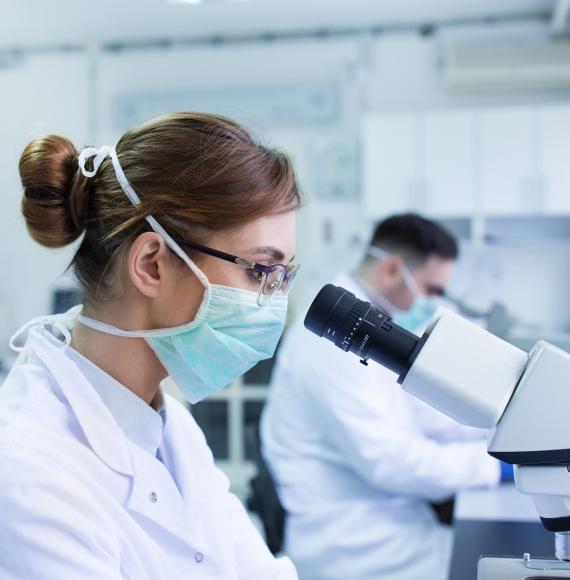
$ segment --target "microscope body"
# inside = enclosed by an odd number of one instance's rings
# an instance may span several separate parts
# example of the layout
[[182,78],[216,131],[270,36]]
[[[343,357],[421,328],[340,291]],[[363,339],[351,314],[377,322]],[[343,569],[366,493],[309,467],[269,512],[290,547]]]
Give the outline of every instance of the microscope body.
[[321,289],[308,311],[304,323],[308,330],[332,343],[343,351],[354,353],[365,366],[371,360],[386,367],[396,374],[403,389],[463,424],[488,430],[488,452],[497,459],[515,465],[515,482],[519,491],[531,496],[545,528],[555,534],[555,559],[532,559],[528,553],[521,558],[482,558],[479,563],[480,580],[570,578],[570,388],[570,354],[540,340],[528,354],[450,311],[440,309],[421,338],[396,325],[386,313],[342,288],[329,284]]
[[[490,454],[502,460],[515,465],[515,479],[518,491],[531,495],[538,513],[546,529],[555,532],[570,532],[570,422],[567,417],[570,406],[570,355],[545,342],[539,341],[531,351],[528,364],[509,403],[488,442],[488,450]],[[570,558],[568,547],[560,543],[561,537],[557,537],[557,557],[566,560]]]
[[423,344],[406,375],[399,377],[402,388],[464,424],[489,429],[488,452],[497,459],[515,465],[515,482],[519,492],[531,495],[545,528],[556,533],[556,556],[561,560],[570,560],[570,368],[570,354],[540,340],[528,354],[458,316],[442,309],[433,320],[422,339]]

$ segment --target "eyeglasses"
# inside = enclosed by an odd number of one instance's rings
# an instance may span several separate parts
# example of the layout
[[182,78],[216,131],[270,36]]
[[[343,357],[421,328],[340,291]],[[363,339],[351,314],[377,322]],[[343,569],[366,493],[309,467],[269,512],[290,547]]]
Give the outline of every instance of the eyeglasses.
[[440,286],[432,285],[427,285],[426,288],[426,295],[430,297],[437,297],[444,298],[447,296],[447,292],[445,288]]
[[264,306],[270,303],[275,295],[280,294],[286,296],[289,292],[300,266],[293,264],[263,264],[255,262],[221,251],[199,244],[176,238],[172,238],[179,244],[193,249],[200,252],[235,264],[251,272],[252,277],[260,286],[257,302],[259,306]]

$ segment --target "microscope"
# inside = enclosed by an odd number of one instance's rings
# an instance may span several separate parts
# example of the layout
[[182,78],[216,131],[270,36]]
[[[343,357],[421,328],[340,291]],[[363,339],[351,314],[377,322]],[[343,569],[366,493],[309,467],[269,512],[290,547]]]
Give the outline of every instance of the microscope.
[[539,341],[528,354],[457,315],[444,309],[438,311],[421,338],[396,325],[386,314],[342,288],[329,284],[322,288],[309,309],[304,324],[308,330],[332,342],[344,351],[356,354],[365,366],[372,360],[395,372],[403,389],[463,424],[490,430],[487,444],[489,455],[515,466],[515,482],[519,492],[530,495],[545,528],[554,533],[554,559],[533,558],[529,553],[520,558],[484,558],[479,562],[478,580],[570,578],[570,355],[544,341]]

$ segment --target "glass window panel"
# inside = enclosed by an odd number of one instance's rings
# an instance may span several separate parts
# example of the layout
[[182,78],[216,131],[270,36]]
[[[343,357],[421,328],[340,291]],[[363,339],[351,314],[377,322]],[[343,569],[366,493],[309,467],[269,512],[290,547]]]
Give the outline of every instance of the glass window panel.
[[250,370],[243,375],[243,382],[244,386],[268,386],[270,382],[273,370],[278,354],[280,343],[279,344],[274,355],[271,359],[263,360],[261,361]]
[[[247,431],[250,426],[256,426],[259,424],[260,418],[264,403],[263,401],[244,401],[244,438],[246,435]],[[247,460],[253,460],[253,455],[246,439],[244,442],[245,455]]]
[[191,407],[191,412],[198,424],[202,429],[206,437],[208,443],[214,455],[217,460],[229,459],[229,436],[228,413],[228,403],[225,401],[204,401]]

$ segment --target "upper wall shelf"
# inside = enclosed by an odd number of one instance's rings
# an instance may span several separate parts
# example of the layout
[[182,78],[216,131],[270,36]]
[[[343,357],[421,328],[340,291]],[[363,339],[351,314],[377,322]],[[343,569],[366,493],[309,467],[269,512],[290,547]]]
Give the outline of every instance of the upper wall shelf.
[[363,149],[364,201],[367,214],[371,219],[379,219],[395,212],[414,210],[437,218],[464,217],[537,216],[570,215],[570,103],[542,105],[402,112],[371,114],[363,119]]
[[465,241],[472,241],[476,240],[487,245],[504,245],[557,241],[570,242],[570,216],[521,216],[513,215],[511,216],[489,217],[482,220],[475,220],[468,218],[446,218],[438,220],[460,240]]

